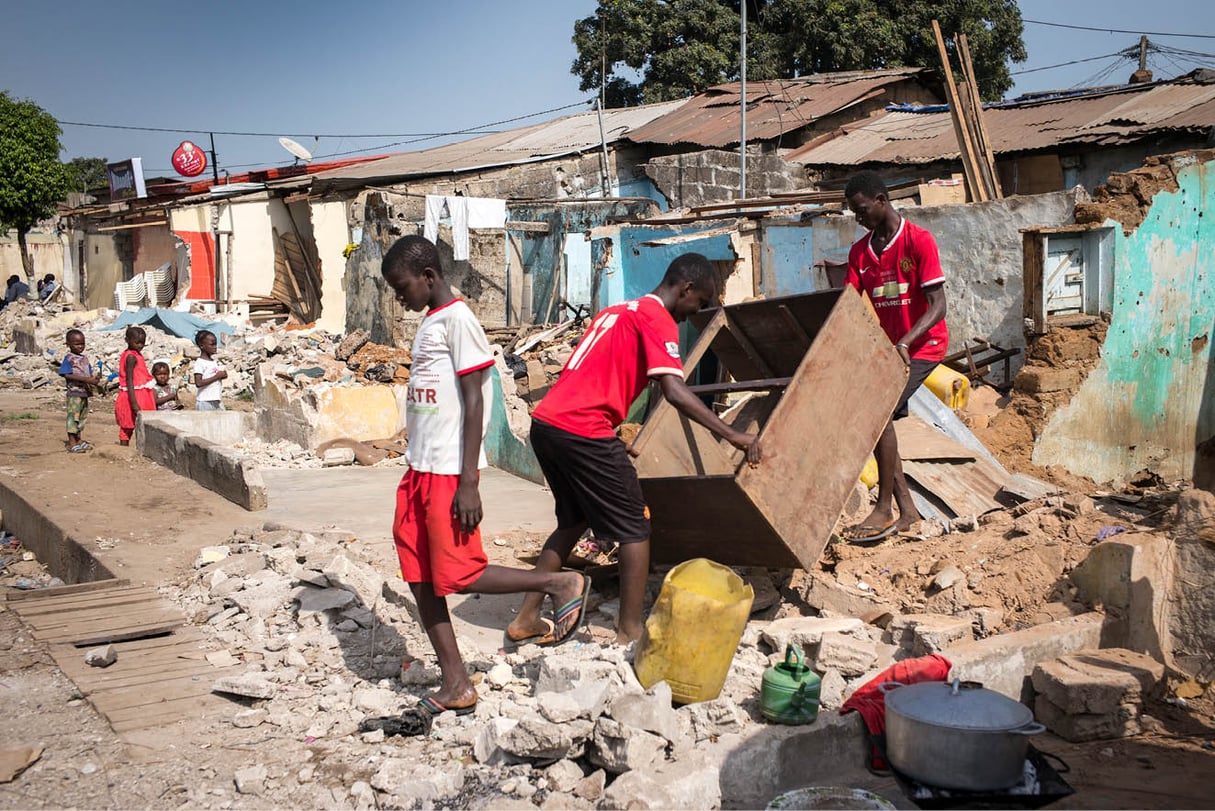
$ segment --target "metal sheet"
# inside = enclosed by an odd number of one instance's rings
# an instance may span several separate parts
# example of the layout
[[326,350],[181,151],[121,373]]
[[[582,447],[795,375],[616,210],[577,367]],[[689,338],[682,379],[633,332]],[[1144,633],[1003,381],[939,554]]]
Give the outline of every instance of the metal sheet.
[[905,474],[942,501],[958,516],[980,515],[1004,507],[995,499],[1010,478],[1001,469],[987,460],[981,459],[967,462],[933,462],[904,460],[903,465]]

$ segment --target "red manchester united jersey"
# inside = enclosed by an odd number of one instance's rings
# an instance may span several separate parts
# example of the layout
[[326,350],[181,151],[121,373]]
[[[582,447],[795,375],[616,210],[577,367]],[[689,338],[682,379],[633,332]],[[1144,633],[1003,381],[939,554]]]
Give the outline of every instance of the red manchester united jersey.
[[560,377],[533,412],[535,418],[564,431],[588,438],[612,437],[617,426],[623,422],[630,406],[643,390],[650,378],[668,374],[682,375],[677,325],[661,300],[652,293],[641,298],[608,307],[597,315],[562,371]]
[[[854,244],[849,254],[847,283],[870,296],[881,326],[893,344],[899,342],[929,307],[924,289],[945,282],[940,264],[937,245],[930,232],[903,219],[898,230],[880,256],[875,253],[871,244],[872,231]],[[945,357],[949,340],[946,322],[943,318],[928,330],[922,339],[909,347],[909,354],[913,359],[939,361]]]

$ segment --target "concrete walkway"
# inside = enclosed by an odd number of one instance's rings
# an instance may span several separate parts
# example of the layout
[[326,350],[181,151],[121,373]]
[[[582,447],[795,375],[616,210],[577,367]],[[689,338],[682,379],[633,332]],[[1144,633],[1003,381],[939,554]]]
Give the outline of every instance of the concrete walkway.
[[[322,469],[266,469],[261,472],[270,495],[267,511],[248,514],[262,521],[275,521],[306,532],[332,527],[351,532],[374,549],[373,557],[396,569],[396,557],[390,532],[395,508],[395,490],[406,468],[363,468],[358,466]],[[496,534],[519,530],[544,533],[556,528],[552,497],[547,489],[492,467],[482,471],[480,490],[485,516],[480,529],[487,546]],[[447,599],[455,630],[467,658],[475,648],[488,654],[503,647],[505,630],[522,598],[517,595],[453,595]]]

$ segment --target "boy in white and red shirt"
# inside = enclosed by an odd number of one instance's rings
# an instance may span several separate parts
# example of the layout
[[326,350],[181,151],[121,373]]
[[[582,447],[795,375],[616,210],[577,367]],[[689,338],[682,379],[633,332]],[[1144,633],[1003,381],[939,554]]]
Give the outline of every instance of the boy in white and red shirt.
[[[869,296],[879,321],[909,371],[905,388],[875,449],[879,478],[879,493],[874,511],[861,523],[844,531],[844,538],[858,544],[874,543],[909,528],[921,518],[914,504],[903,473],[893,421],[908,416],[908,401],[946,354],[949,338],[945,317],[946,307],[943,276],[936,241],[930,232],[904,219],[891,205],[884,182],[875,172],[861,172],[851,178],[844,193],[856,220],[870,231],[850,249],[846,283]],[[897,521],[892,510],[892,498],[899,508]]]
[[[597,314],[557,381],[532,414],[531,443],[555,500],[558,527],[549,537],[537,561],[536,571],[557,572],[589,525],[598,540],[619,543],[621,592],[617,642],[627,644],[641,635],[645,584],[649,568],[650,521],[635,469],[615,432],[632,404],[651,380],[659,383],[664,397],[685,415],[746,452],[749,464],[759,463],[761,452],[757,436],[738,431],[720,420],[685,384],[679,350],[678,323],[716,300],[716,273],[711,263],[700,254],[688,253],[674,259],[659,286],[647,296],[610,307]],[[506,634],[512,639],[526,639],[542,632],[541,597],[529,594]]]
[[489,420],[492,387],[489,368],[495,362],[482,327],[464,300],[455,298],[442,273],[439,256],[434,244],[417,235],[399,239],[384,257],[380,271],[400,304],[412,311],[428,310],[414,339],[406,409],[409,469],[398,487],[393,533],[403,578],[411,586],[426,631],[438,657],[442,678],[440,688],[399,719],[372,719],[367,726],[405,734],[425,734],[433,716],[450,709],[459,714],[472,712],[479,698],[462,662],[444,597],[450,593],[536,593],[539,600],[549,596],[556,608],[552,632],[558,642],[569,638],[580,624],[591,580],[573,572],[540,573],[488,565],[477,528],[482,518],[478,471],[486,465],[482,442]]

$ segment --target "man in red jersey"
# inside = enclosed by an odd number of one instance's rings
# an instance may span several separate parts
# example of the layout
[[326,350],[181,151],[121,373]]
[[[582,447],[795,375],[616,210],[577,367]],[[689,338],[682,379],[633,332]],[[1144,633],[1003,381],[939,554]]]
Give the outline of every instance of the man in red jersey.
[[[905,220],[891,205],[884,182],[876,173],[867,171],[851,177],[844,195],[859,224],[871,230],[850,249],[846,283],[867,294],[873,305],[879,321],[909,371],[906,385],[895,409],[875,448],[879,479],[877,504],[865,521],[844,531],[844,538],[858,544],[875,543],[907,528],[920,519],[904,477],[893,421],[907,416],[909,399],[946,354],[949,339],[946,321],[945,279],[940,264],[937,245],[930,232]],[[892,510],[892,498],[898,509],[897,521]]]
[[[643,627],[643,602],[650,557],[650,521],[638,478],[624,446],[615,432],[632,404],[652,379],[659,384],[664,397],[683,414],[745,452],[748,463],[759,463],[761,451],[757,437],[726,425],[685,385],[680,357],[677,323],[717,300],[714,266],[701,254],[687,253],[674,259],[658,287],[647,296],[606,308],[596,316],[556,382],[534,412],[530,440],[555,501],[558,526],[547,541],[534,568],[546,572],[557,572],[589,525],[598,540],[619,543],[621,591],[617,641],[623,645],[640,637]],[[506,634],[517,643],[528,639],[543,644],[562,641],[568,634],[554,640],[541,613],[544,594],[528,595]]]

